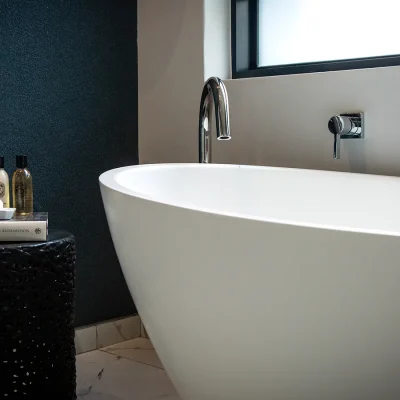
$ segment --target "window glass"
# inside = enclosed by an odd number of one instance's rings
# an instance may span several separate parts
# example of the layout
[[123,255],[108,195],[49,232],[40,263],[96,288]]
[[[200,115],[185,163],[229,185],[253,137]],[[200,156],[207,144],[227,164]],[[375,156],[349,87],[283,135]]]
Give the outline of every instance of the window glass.
[[336,0],[332,1],[318,0],[259,0],[259,57],[258,62],[260,67],[326,61],[394,55],[400,54],[400,24],[398,20],[400,9],[400,2],[393,0],[370,1],[366,0]]

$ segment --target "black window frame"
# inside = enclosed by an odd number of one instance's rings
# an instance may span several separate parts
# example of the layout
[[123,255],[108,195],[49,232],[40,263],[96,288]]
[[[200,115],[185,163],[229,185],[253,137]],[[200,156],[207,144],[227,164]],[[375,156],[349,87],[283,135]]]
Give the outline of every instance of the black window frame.
[[[258,59],[259,39],[258,35],[259,5],[259,0],[231,0],[231,24],[232,78],[235,79],[282,75],[311,73],[357,69],[397,66],[400,65],[400,55],[394,55],[364,58],[293,64],[262,67],[258,66]],[[246,11],[238,12],[238,6]]]

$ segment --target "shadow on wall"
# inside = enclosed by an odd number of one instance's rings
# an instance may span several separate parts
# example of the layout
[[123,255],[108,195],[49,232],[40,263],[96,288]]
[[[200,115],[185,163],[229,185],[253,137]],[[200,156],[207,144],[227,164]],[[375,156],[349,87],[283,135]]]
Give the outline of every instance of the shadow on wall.
[[[188,0],[171,0],[167,1],[151,0],[145,0],[145,3],[139,0],[138,7],[138,11],[144,23],[151,23],[154,27],[153,32],[169,32],[162,37],[165,45],[154,51],[154,49],[149,48],[145,56],[145,61],[140,63],[146,67],[146,72],[141,81],[141,90],[145,92],[152,90],[163,77],[160,73],[160,66],[162,70],[168,69],[171,60],[174,56],[174,52],[170,49],[174,49],[182,38],[185,40],[190,40],[186,37],[182,37],[181,32],[184,21],[186,8],[186,4]],[[157,9],[157,13],[152,12],[153,9]],[[153,16],[158,16],[157,21]]]
[[0,100],[1,154],[6,157],[6,168],[10,174],[14,167],[15,153],[27,154],[34,181],[34,202],[36,211],[49,211],[49,226],[69,230],[77,236],[77,303],[76,324],[81,325],[134,313],[135,309],[120,269],[110,236],[100,196],[98,176],[107,169],[138,163],[137,106],[137,94],[136,1],[90,0],[79,2],[71,0],[48,0],[26,1],[3,0],[0,4],[0,52],[2,56],[0,75],[2,84]]

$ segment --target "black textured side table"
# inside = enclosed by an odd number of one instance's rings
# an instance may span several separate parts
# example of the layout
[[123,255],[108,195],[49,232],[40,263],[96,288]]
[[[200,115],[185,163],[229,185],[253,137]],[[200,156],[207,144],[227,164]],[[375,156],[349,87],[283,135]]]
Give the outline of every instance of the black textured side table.
[[73,236],[66,232],[49,230],[48,242],[5,243],[0,242],[0,399],[42,399],[67,400],[76,399],[76,386],[74,328],[75,266],[75,241]]

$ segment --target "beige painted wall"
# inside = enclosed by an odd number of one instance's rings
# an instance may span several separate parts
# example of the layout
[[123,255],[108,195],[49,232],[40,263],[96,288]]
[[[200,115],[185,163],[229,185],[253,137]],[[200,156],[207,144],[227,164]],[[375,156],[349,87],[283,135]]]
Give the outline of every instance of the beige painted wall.
[[139,123],[139,157],[141,163],[170,162],[191,162],[196,160],[198,107],[199,98],[203,82],[203,41],[198,39],[203,36],[203,5],[201,0],[138,0],[138,57]]
[[[298,167],[396,175],[400,175],[400,67],[347,71],[239,80],[225,80],[230,100],[233,138],[230,142],[214,142],[214,162]],[[203,81],[211,74],[224,74],[224,60],[217,58],[218,52],[210,52],[210,37],[218,41],[221,57],[226,59],[229,48],[224,53],[220,43],[226,42],[226,26],[222,23],[223,34],[210,36],[209,26],[205,20],[213,3],[209,0],[172,0],[139,0],[138,17],[139,75],[139,154],[141,163],[176,162],[197,162],[197,131],[199,100]],[[362,141],[342,141],[342,159],[337,161],[332,159],[333,139],[327,128],[328,119],[337,112],[365,111],[366,120],[366,138]],[[221,19],[229,16],[229,7],[223,7],[215,0]]]

